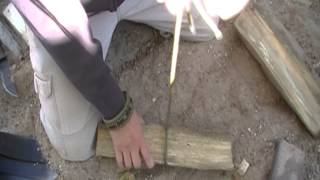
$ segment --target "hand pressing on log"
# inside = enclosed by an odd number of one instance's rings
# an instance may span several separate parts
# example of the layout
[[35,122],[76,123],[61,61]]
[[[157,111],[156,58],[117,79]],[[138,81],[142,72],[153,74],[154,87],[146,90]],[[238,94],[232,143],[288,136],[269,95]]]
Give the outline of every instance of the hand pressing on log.
[[127,169],[136,168],[136,169],[141,168],[143,161],[148,168],[152,168],[154,166],[154,162],[149,150],[149,148],[145,141],[142,130],[141,125],[142,118],[138,114],[138,113],[134,111],[129,121],[121,127],[114,129],[110,130],[110,134],[112,139],[116,160],[119,167],[123,169]]

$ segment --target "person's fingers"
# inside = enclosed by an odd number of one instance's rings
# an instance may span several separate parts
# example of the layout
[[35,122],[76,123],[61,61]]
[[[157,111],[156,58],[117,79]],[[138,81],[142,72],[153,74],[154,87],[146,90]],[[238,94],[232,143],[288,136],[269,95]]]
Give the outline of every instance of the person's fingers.
[[122,151],[124,162],[124,164],[126,169],[131,169],[132,167],[132,163],[130,155],[130,152],[128,151],[124,151],[123,153]]
[[137,149],[132,151],[131,152],[131,157],[132,163],[134,168],[137,169],[141,168],[141,158],[139,152],[139,150]]
[[178,0],[180,1],[174,0],[165,0],[165,4],[167,9],[171,14],[175,15],[179,12],[180,12],[182,8],[184,8],[186,4],[190,2],[190,0]]
[[158,3],[165,3],[167,1],[165,0],[157,0]]
[[115,154],[117,163],[119,168],[124,169],[124,165],[122,153],[117,150],[115,150]]
[[224,1],[218,0],[203,0],[204,7],[205,7],[209,15],[218,15],[221,19],[225,20],[229,20],[241,12],[240,11],[244,9],[249,2],[249,0],[222,0]]
[[148,168],[153,168],[154,164],[154,161],[150,153],[149,148],[145,145],[147,144],[142,143],[144,144],[142,145],[140,151],[143,159]]

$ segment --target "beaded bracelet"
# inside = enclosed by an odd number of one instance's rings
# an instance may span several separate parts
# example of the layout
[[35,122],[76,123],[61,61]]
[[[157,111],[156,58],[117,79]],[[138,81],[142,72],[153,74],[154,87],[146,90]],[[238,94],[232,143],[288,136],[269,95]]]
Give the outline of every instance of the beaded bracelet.
[[111,119],[107,119],[103,118],[103,121],[107,128],[112,129],[118,128],[119,127],[125,124],[130,118],[133,113],[133,104],[132,100],[126,92],[124,92],[126,99],[125,105],[124,106],[122,110],[116,116]]

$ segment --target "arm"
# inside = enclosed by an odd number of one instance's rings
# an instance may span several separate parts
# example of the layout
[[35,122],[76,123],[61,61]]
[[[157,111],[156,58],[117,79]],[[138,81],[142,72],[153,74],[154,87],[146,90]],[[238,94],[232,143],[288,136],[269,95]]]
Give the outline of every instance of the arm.
[[[102,113],[105,118],[109,119],[113,117],[122,109],[125,99],[120,89],[115,81],[112,77],[108,68],[103,61],[102,54],[99,44],[92,39],[89,29],[87,16],[81,4],[78,0],[57,0],[53,1],[49,0],[41,0],[41,2],[49,12],[50,14],[54,14],[55,18],[62,27],[60,27],[45,13],[29,0],[11,0],[23,16],[32,30],[68,78],[83,95],[91,103]],[[72,13],[69,12],[72,8]]]
[[[110,71],[103,60],[102,53],[99,43],[92,39],[89,28],[87,16],[79,0],[11,0],[20,12],[31,29],[68,78],[89,102],[91,102],[103,115],[105,119],[111,119],[124,109],[125,98],[119,87],[111,76]],[[145,143],[140,123],[141,118],[137,113],[133,112],[126,123],[120,127],[110,130],[117,161],[119,166],[129,168],[133,167],[140,168],[142,158],[150,169],[153,165],[153,160]]]

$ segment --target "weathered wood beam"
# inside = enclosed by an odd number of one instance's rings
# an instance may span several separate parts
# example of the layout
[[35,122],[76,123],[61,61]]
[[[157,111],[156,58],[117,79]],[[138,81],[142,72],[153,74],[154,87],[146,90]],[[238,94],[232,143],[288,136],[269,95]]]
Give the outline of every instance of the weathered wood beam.
[[[168,147],[167,154],[168,158],[167,160],[169,165],[176,166],[198,169],[203,169],[228,170],[232,170],[234,166],[232,156],[232,146],[231,142],[214,137],[202,136],[201,135],[192,133],[186,129],[170,128],[168,132]],[[163,127],[159,125],[148,125],[144,127],[144,135],[148,144],[149,144],[152,155],[156,163],[163,164],[163,153],[165,138],[165,132]],[[96,155],[106,157],[115,157],[110,136],[106,128],[100,127],[98,129],[97,142]]]
[[290,35],[290,34],[276,18],[270,14],[268,16],[268,21],[256,10],[247,10],[241,14],[235,22],[235,26],[244,42],[248,48],[256,58],[269,78],[277,88],[288,103],[297,114],[313,136],[319,136],[320,132],[320,105],[319,100],[320,90],[318,85],[310,72],[302,62],[301,57],[301,51],[297,51],[298,44]]
[[11,52],[15,57],[19,59],[25,56],[28,48],[26,35],[27,37],[27,29],[26,25],[24,21],[15,7],[11,4],[9,4],[4,10],[0,16],[0,40]]
[[15,29],[22,37],[25,42],[29,41],[27,35],[28,29],[27,25],[18,11],[13,4],[10,3],[5,9],[4,8],[3,14],[5,17],[11,24]]

